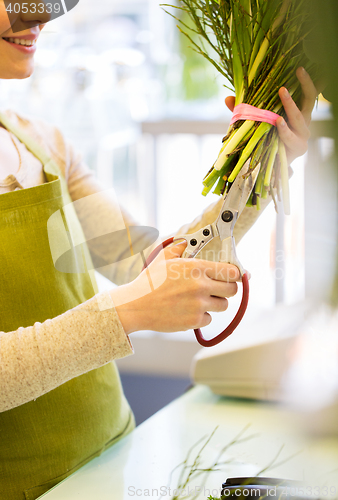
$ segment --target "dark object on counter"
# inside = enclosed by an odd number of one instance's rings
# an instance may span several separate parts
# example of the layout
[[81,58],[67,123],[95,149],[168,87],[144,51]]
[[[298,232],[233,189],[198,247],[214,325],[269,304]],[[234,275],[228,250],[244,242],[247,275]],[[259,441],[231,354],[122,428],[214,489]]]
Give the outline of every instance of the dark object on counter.
[[293,500],[304,499],[320,500],[312,494],[312,488],[299,481],[275,478],[257,477],[238,477],[236,478],[228,478],[225,483],[222,484],[222,489],[221,496],[222,500],[228,498],[233,498],[241,500],[247,499],[254,500],[264,499],[265,500],[277,500],[281,499],[286,500]]

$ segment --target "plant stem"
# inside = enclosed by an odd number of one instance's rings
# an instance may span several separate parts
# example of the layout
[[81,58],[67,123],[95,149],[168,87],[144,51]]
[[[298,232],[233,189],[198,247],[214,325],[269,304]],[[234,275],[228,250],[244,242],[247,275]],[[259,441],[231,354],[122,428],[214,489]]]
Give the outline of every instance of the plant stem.
[[264,180],[264,186],[267,190],[269,188],[271,180],[272,172],[278,150],[278,140],[275,140],[271,147],[271,151],[269,157]]
[[213,184],[209,186],[205,186],[203,189],[201,194],[204,196],[206,196],[211,190],[213,186]]
[[244,149],[238,162],[235,168],[229,177],[229,183],[233,182],[243,166],[250,156],[253,150],[259,141],[263,136],[265,134],[271,129],[272,125],[265,123],[261,123]]
[[256,194],[262,195],[263,184],[264,174],[262,166],[260,166],[260,171],[257,178],[256,183],[255,190]]
[[214,194],[221,195],[225,185],[226,181],[223,177],[220,177],[215,189],[213,192]]
[[290,215],[290,206],[289,185],[288,164],[285,147],[283,142],[279,138],[278,143],[278,154],[279,154],[281,169],[280,167],[281,177],[282,196],[283,200],[284,212],[286,215]]
[[236,130],[233,130],[230,135],[228,139],[224,141],[220,150],[218,157],[219,157],[221,153],[222,153],[229,142],[235,134],[236,132]]
[[235,149],[241,141],[254,125],[256,122],[247,120],[237,130],[235,134],[231,138],[221,153],[216,161],[214,166],[215,170],[221,170],[226,161],[228,157]]
[[268,50],[270,45],[268,39],[265,37],[251,69],[248,77],[249,85],[251,84],[256,74],[258,68],[262,62]]
[[213,169],[204,180],[202,184],[206,187],[212,187],[216,181],[220,174],[220,171]]

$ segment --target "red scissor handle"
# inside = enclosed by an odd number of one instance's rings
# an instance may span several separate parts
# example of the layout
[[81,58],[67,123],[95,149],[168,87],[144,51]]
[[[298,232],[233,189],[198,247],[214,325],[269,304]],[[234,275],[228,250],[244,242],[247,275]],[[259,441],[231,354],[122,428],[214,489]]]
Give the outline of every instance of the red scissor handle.
[[152,251],[146,260],[142,269],[142,271],[154,260],[161,250],[165,248],[172,243],[173,243],[174,239],[174,237],[171,237],[160,244]]
[[217,345],[233,333],[241,321],[246,311],[248,303],[249,295],[249,282],[248,277],[245,272],[242,276],[243,293],[241,303],[236,315],[232,321],[225,330],[218,335],[212,339],[208,340],[203,337],[200,329],[193,329],[197,340],[202,346],[207,347],[211,347]]
[[[237,327],[241,321],[246,311],[248,303],[249,297],[249,282],[248,277],[245,272],[242,276],[242,281],[243,291],[241,303],[236,315],[232,321],[225,330],[215,337],[209,340],[205,339],[202,334],[201,329],[193,329],[197,340],[202,346],[206,347],[210,347],[214,346],[218,344],[230,336]],[[174,237],[171,237],[155,248],[151,253],[146,260],[144,265],[142,271],[152,262],[162,249],[166,247],[174,241]]]

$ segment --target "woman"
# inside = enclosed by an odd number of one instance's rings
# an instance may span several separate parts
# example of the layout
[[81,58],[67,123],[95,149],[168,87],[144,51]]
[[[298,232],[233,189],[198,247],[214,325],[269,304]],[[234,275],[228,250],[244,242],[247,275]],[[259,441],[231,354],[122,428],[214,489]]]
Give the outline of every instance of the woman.
[[[21,117],[10,111],[0,113],[0,257],[1,261],[0,322],[0,494],[1,500],[35,499],[130,431],[134,426],[133,416],[123,394],[115,366],[111,360],[133,353],[128,334],[141,329],[170,332],[206,326],[212,320],[207,311],[225,311],[228,299],[236,293],[239,274],[236,267],[222,263],[180,259],[186,244],[179,244],[162,252],[150,266],[152,281],[166,277],[161,285],[150,291],[147,272],[140,273],[142,263],[140,258],[130,258],[130,249],[116,241],[114,246],[91,237],[98,226],[102,235],[121,229],[121,220],[128,226],[135,224],[126,212],[121,213],[114,199],[103,188],[66,142],[59,131],[47,124]],[[33,70],[33,57],[40,32],[48,18],[47,14],[20,13],[13,15],[10,26],[4,3],[0,3],[0,78],[28,78]],[[280,118],[278,125],[280,135],[288,148],[289,160],[304,153],[309,135],[308,126],[316,92],[308,74],[298,69],[298,76],[304,90],[304,103],[302,114],[282,88],[280,94],[289,119],[289,126]],[[69,240],[89,239],[89,249],[82,247],[87,268],[83,270],[77,255],[72,257],[80,272],[59,272],[50,252],[61,255]],[[91,259],[114,282],[121,285],[109,292],[94,295]],[[256,218],[257,210],[245,209],[236,227],[238,240]],[[184,229],[192,231],[214,219],[218,204],[212,206],[198,219]],[[75,203],[76,214],[72,203],[90,196],[94,201],[89,210],[87,204]],[[199,280],[193,279],[192,270],[197,267],[201,270]]]

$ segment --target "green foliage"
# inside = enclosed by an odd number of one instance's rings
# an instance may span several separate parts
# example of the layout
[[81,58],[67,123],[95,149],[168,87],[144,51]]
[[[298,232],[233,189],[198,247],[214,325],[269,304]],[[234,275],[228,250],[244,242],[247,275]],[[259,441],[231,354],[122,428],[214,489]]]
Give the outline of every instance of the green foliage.
[[[179,11],[178,16],[165,10],[178,21],[178,28],[188,39],[193,50],[208,60],[224,78],[230,82],[233,91],[238,95],[244,84],[245,92],[249,98],[259,85],[259,75],[268,76],[272,79],[284,80],[288,84],[288,88],[292,88],[297,82],[293,69],[302,64],[311,68],[301,46],[308,27],[307,19],[302,10],[305,4],[305,0],[263,0],[181,0],[178,6],[162,4],[164,8],[171,7]],[[249,89],[248,77],[263,41],[266,36],[269,42],[269,48],[259,67],[254,80]],[[281,19],[280,15],[283,5],[288,5],[285,14]],[[244,99],[247,104],[249,99]],[[272,29],[276,22],[276,28]]]
[[[178,7],[164,4],[164,8],[173,7],[175,13],[166,11],[177,20],[179,29],[186,37],[192,49],[211,63],[224,78],[224,86],[235,92],[236,98],[236,105],[244,103],[279,114],[286,118],[278,93],[279,88],[286,86],[299,108],[301,104],[301,87],[296,76],[296,69],[302,65],[310,74],[316,84],[316,65],[310,62],[304,53],[303,43],[309,28],[309,17],[305,12],[306,0],[180,0]],[[215,193],[219,195],[226,193],[240,169],[252,155],[254,159],[250,164],[250,169],[259,168],[266,174],[269,156],[265,151],[276,144],[278,137],[276,129],[266,128],[261,141],[255,141],[257,130],[262,131],[260,124],[245,126],[245,135],[239,129],[246,124],[244,120],[237,122],[230,128],[220,153],[213,167],[204,180],[203,195],[207,194],[216,183]],[[269,192],[273,196],[272,190],[282,188],[284,207],[287,214],[289,203],[288,183],[285,174],[285,149],[281,144],[278,154],[283,160],[283,169],[277,169],[279,158],[275,159],[271,169]],[[253,201],[259,209],[261,196],[268,194],[262,190],[255,191]],[[236,154],[236,162],[231,160],[232,172],[224,171],[225,167]],[[283,173],[281,183],[279,170]]]
[[[180,53],[183,59],[182,82],[183,98],[187,100],[208,99],[218,94],[219,88],[216,80],[217,76],[217,72],[206,62],[206,60],[191,50],[189,40],[180,32],[179,43]],[[186,24],[191,24],[189,17],[186,12],[181,12],[180,20]],[[192,33],[192,37],[196,42],[197,35]]]

